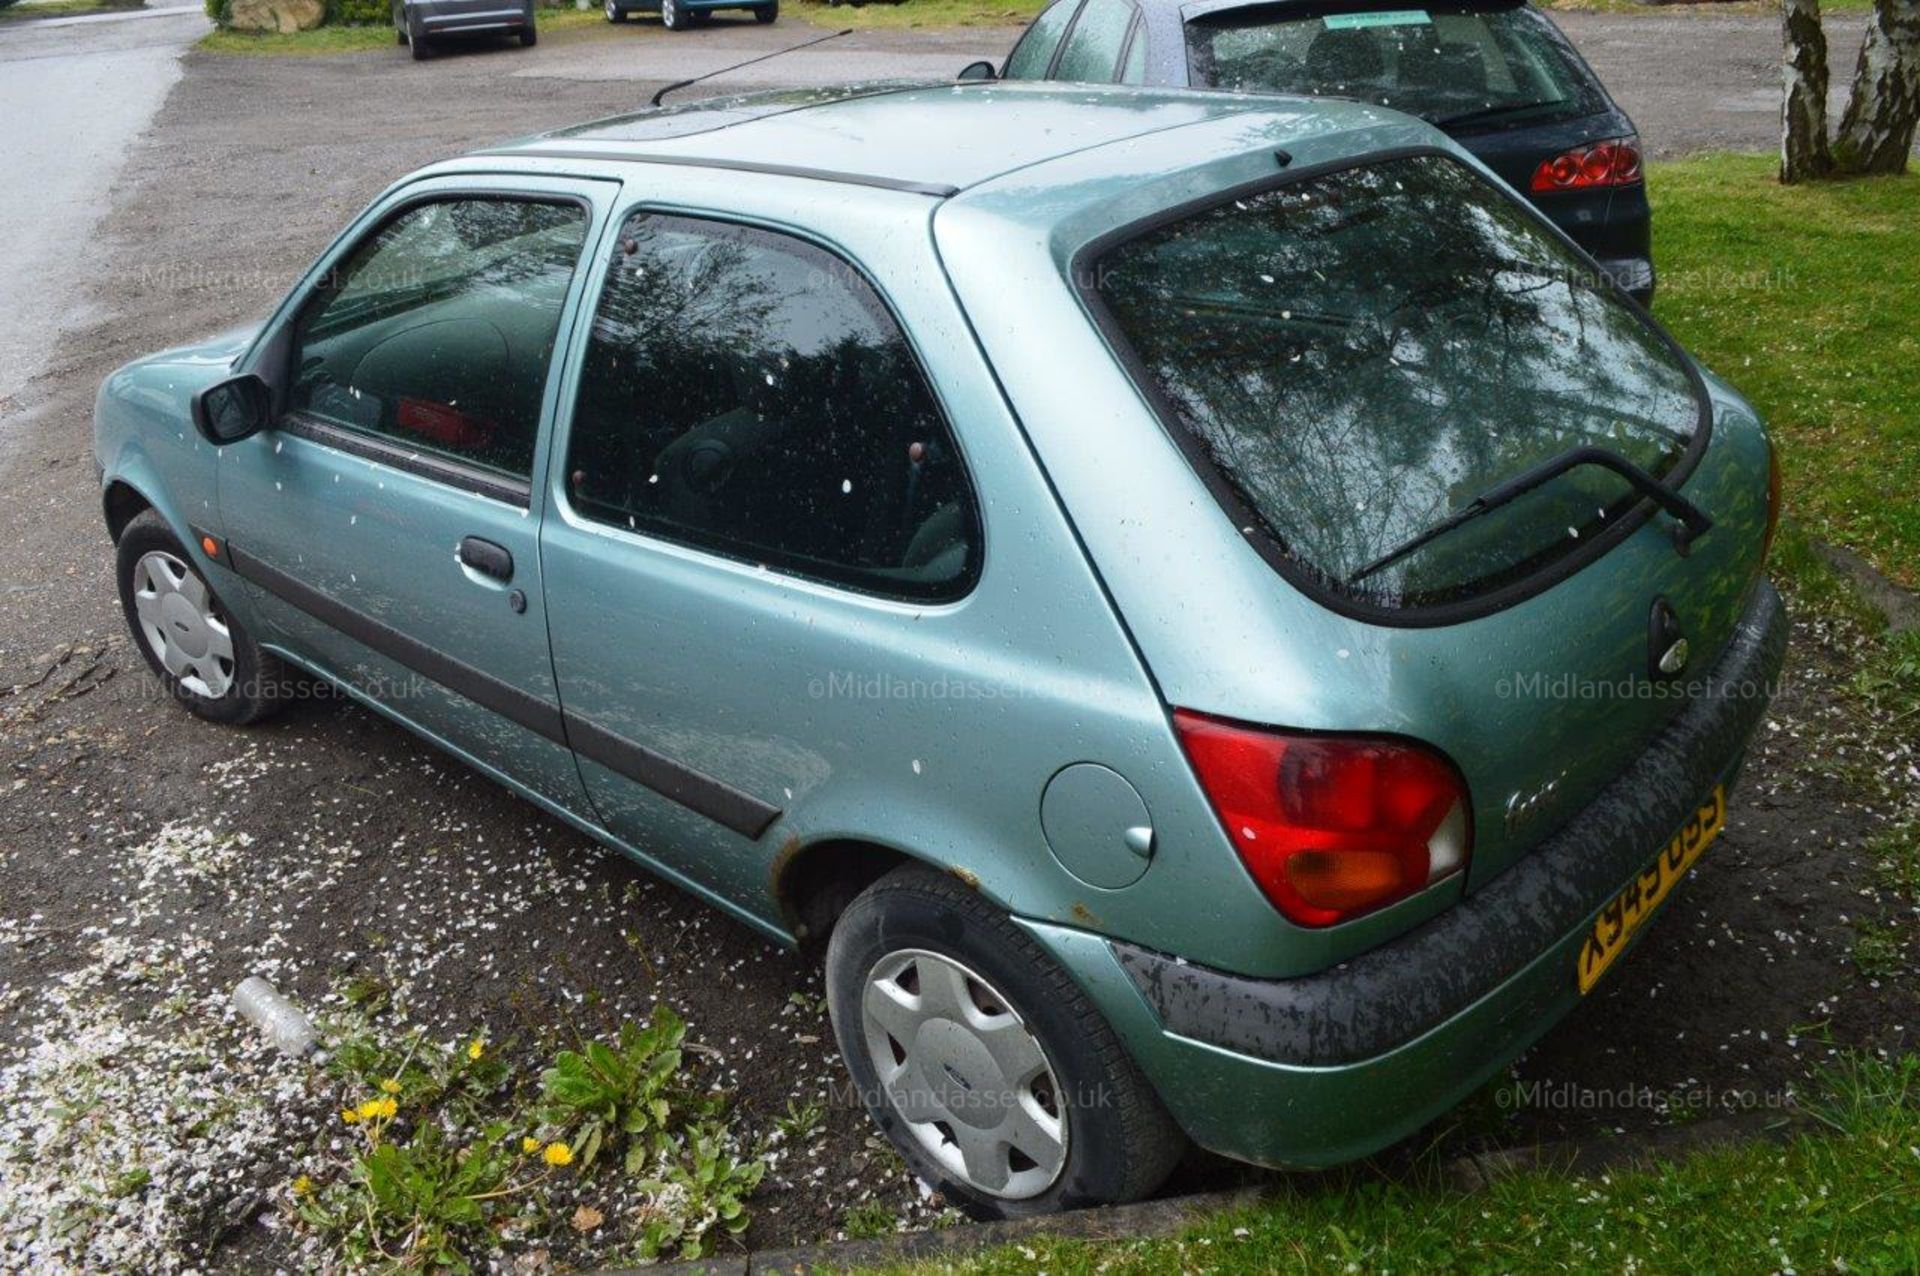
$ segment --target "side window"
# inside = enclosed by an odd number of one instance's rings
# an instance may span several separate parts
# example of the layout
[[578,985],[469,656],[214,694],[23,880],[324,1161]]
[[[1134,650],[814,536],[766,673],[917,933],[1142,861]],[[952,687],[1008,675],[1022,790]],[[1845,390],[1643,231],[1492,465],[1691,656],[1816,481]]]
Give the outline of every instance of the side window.
[[1119,76],[1119,82],[1128,85],[1143,85],[1146,81],[1146,59],[1148,39],[1145,21],[1136,20]]
[[1039,79],[1045,77],[1061,38],[1078,4],[1078,0],[1058,0],[1037,17],[1007,60],[1002,74],[1005,79]]
[[293,343],[291,409],[413,449],[522,479],[529,478],[541,407],[562,306],[583,244],[588,214],[579,205],[490,198],[435,201],[413,207],[384,225],[354,251],[298,319]]
[[1121,47],[1132,20],[1133,6],[1130,0],[1087,0],[1086,5],[1068,38],[1055,73],[1055,78],[1062,80],[1108,82],[1113,80]]
[[590,335],[566,463],[569,497],[584,517],[871,592],[917,598],[957,597],[971,583],[979,556],[978,512],[961,457],[901,331],[863,278],[843,260],[798,239],[746,226],[639,212],[621,229]]

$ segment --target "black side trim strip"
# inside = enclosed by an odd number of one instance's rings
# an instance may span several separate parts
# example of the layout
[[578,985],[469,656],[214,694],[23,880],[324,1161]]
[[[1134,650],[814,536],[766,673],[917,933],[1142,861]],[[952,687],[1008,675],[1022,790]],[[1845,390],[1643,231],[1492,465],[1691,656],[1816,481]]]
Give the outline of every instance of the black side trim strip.
[[378,653],[537,734],[646,787],[750,839],[757,839],[783,812],[715,778],[681,764],[521,690],[434,649],[260,561],[229,542],[225,551],[232,568],[242,577]]
[[524,508],[530,505],[530,482],[498,474],[414,447],[406,446],[299,413],[289,413],[275,426],[284,432],[462,490]]
[[616,772],[750,839],[757,839],[780,816],[781,810],[723,782],[687,767],[573,714],[567,714],[564,721],[578,755]]
[[801,166],[719,158],[644,153],[610,149],[543,148],[515,148],[480,153],[486,155],[649,164],[714,169],[806,178],[925,195],[940,199],[950,198],[960,192],[956,186]]
[[[1441,1025],[1508,981],[1554,945],[1580,929],[1653,858],[1716,783],[1727,783],[1767,710],[1784,659],[1789,627],[1782,602],[1771,584],[1762,582],[1706,686],[1588,806],[1497,878],[1417,929],[1326,971],[1292,979],[1259,979],[1198,966],[1121,941],[1110,941],[1117,960],[1169,1032],[1243,1054],[1292,1065],[1335,1066],[1378,1057]],[[1567,1008],[1576,984],[1570,962],[1562,984],[1509,1011],[1507,1022],[1545,1024]]]
[[529,730],[564,747],[568,742],[559,705],[542,700],[430,647],[260,561],[230,542],[226,549],[234,570],[246,579],[373,650]]

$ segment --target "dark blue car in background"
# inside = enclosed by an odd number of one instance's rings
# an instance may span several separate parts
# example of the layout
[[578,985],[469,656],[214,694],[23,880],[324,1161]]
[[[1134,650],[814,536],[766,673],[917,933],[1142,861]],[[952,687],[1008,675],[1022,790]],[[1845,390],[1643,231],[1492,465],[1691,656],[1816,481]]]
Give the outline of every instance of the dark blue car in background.
[[1446,131],[1542,210],[1634,297],[1649,303],[1654,289],[1649,208],[1636,129],[1558,28],[1541,12],[1524,3],[1472,2],[1405,8],[1290,0],[1059,0],[1039,15],[1007,60],[1002,77],[1200,87],[1246,92],[1311,94],[1368,101],[1422,117]]

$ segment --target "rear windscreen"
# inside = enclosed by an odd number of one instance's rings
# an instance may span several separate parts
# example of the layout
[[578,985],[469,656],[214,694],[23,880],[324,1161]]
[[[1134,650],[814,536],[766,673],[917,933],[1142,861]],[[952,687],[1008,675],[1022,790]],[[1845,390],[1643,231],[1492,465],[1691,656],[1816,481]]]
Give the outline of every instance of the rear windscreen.
[[1249,92],[1274,92],[1352,98],[1391,107],[1443,125],[1516,125],[1595,114],[1608,108],[1604,99],[1559,32],[1544,18],[1521,5],[1304,14],[1297,8],[1239,10],[1190,22],[1186,29],[1193,84]]
[[1323,172],[1178,217],[1119,242],[1082,271],[1109,332],[1219,490],[1224,482],[1230,511],[1282,564],[1330,591],[1371,607],[1399,610],[1458,603],[1523,579],[1578,551],[1639,503],[1627,481],[1603,467],[1578,467],[1370,574],[1367,567],[1466,506],[1488,489],[1577,445],[1598,444],[1663,477],[1680,462],[1702,421],[1701,389],[1675,346],[1517,200],[1451,158],[1426,153]]

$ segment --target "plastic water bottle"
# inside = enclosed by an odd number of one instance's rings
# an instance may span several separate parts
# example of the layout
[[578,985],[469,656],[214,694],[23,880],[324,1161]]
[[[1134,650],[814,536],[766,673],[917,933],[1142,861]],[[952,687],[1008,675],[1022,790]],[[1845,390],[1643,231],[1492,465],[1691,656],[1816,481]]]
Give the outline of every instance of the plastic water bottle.
[[236,1010],[263,1032],[279,1050],[294,1057],[305,1056],[317,1043],[317,1033],[309,1019],[292,1003],[281,995],[262,977],[255,975],[243,980],[234,991],[232,999]]

